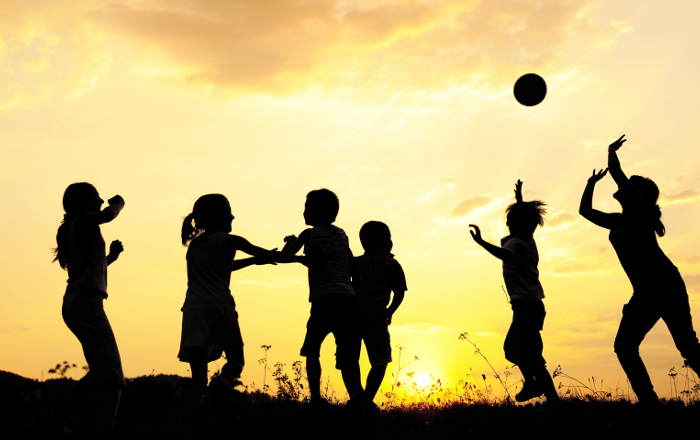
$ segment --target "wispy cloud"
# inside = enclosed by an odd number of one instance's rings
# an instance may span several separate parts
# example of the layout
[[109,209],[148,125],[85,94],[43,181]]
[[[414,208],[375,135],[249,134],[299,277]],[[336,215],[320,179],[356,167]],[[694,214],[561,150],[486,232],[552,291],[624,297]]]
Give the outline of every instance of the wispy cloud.
[[660,195],[660,200],[662,204],[680,204],[692,202],[696,200],[700,199],[700,189],[689,189],[673,194],[669,194],[662,191]]
[[579,217],[563,211],[554,214],[546,223],[547,226],[554,227],[562,225],[568,225],[577,221]]
[[455,204],[450,215],[449,214],[448,218],[462,217],[470,213],[473,209],[487,205],[493,201],[492,197],[482,196],[477,196],[475,197],[462,199]]
[[0,325],[0,334],[14,333],[19,332],[27,331],[31,330],[31,328],[27,326],[21,325]]
[[392,331],[402,331],[422,333],[434,333],[438,331],[449,329],[446,327],[440,326],[427,323],[412,323],[399,326],[391,326]]

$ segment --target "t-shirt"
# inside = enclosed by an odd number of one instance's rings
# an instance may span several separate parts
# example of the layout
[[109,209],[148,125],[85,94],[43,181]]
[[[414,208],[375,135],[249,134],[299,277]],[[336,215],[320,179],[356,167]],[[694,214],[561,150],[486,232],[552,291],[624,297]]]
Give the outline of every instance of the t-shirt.
[[73,220],[69,226],[66,260],[68,275],[66,294],[89,290],[99,291],[107,299],[107,266],[105,244],[99,225],[95,222],[79,218]]
[[407,290],[405,276],[401,266],[391,253],[379,250],[369,250],[363,255],[355,258],[355,271],[351,282],[356,294],[358,308],[362,311],[369,311],[379,309],[384,309],[390,304],[391,292],[403,292]]
[[502,248],[510,251],[515,257],[515,261],[511,262],[503,261],[503,275],[506,287],[511,300],[520,299],[541,299],[545,298],[542,286],[539,280],[539,274],[538,267],[539,257],[537,248],[533,236],[526,239],[517,236],[509,235],[500,240]]
[[311,302],[322,296],[330,294],[355,294],[351,284],[350,264],[348,258],[349,241],[346,235],[342,229],[332,225],[320,227],[313,227],[309,229],[309,238],[304,247],[304,254],[309,257],[308,268],[308,275],[310,292],[309,301]]
[[659,247],[653,224],[649,222],[635,221],[635,217],[622,214],[613,214],[617,225],[610,230],[609,239],[615,250],[620,262],[632,285],[635,293],[653,291],[657,294],[660,286],[664,286],[664,290],[671,288],[685,290],[680,274],[675,266]]
[[221,231],[216,231],[211,233],[205,233],[195,238],[190,242],[187,253],[188,289],[183,307],[189,304],[228,304],[235,305],[230,289],[230,280],[233,260],[236,252],[227,252],[225,245],[228,234]]

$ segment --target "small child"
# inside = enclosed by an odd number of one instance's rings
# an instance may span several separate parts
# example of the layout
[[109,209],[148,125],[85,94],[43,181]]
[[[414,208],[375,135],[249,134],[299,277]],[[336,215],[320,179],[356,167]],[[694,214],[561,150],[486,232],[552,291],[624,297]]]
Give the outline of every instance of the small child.
[[[388,363],[392,362],[390,339],[388,328],[394,314],[402,302],[407,289],[404,273],[399,263],[390,252],[393,246],[390,230],[386,224],[376,221],[371,221],[364,224],[360,231],[360,240],[365,251],[364,255],[355,258],[355,269],[352,284],[357,296],[358,316],[358,335],[365,343],[371,367],[367,377],[364,397],[370,411],[377,413],[379,409],[373,400],[383,380]],[[360,342],[356,348],[362,347]],[[394,292],[392,299],[390,294]]]
[[123,198],[117,195],[108,200],[109,206],[101,210],[103,202],[93,184],[82,182],[69,185],[63,196],[65,215],[56,237],[55,259],[68,273],[67,287],[63,299],[62,315],[65,322],[81,343],[89,368],[88,372],[72,389],[58,414],[59,429],[62,436],[67,414],[91,393],[99,395],[97,408],[96,428],[100,435],[106,435],[112,428],[122,389],[126,384],[116,340],[102,303],[107,297],[107,266],[116,261],[123,249],[122,243],[118,240],[111,242],[109,255],[105,255],[105,243],[99,226],[110,222],[118,216],[125,204]]
[[470,223],[472,238],[490,253],[503,261],[503,275],[513,312],[513,320],[504,343],[505,358],[520,368],[524,381],[522,389],[516,396],[516,401],[523,402],[544,394],[548,401],[558,401],[559,397],[552,379],[546,368],[546,362],[542,355],[543,345],[540,333],[543,327],[545,312],[543,301],[544,296],[543,289],[539,281],[539,272],[537,268],[539,258],[537,249],[533,236],[536,227],[544,225],[545,204],[537,200],[522,202],[522,182],[518,179],[515,190],[516,202],[506,207],[507,219],[510,235],[502,239],[500,248],[483,240],[478,226]]
[[312,404],[322,406],[328,403],[320,395],[321,372],[320,355],[321,344],[329,333],[333,333],[336,343],[336,368],[341,370],[344,383],[351,398],[351,407],[364,408],[357,351],[354,347],[355,343],[355,295],[351,281],[351,266],[353,258],[345,232],[332,224],[335,220],[339,210],[339,201],[335,193],[327,189],[321,189],[308,192],[303,216],[306,224],[313,227],[304,230],[297,239],[294,235],[285,237],[285,245],[282,251],[295,254],[303,247],[307,260],[311,308],[310,317],[307,324],[307,331],[300,355],[306,357],[307,371]]
[[[304,258],[264,249],[253,245],[241,236],[231,235],[233,217],[228,199],[220,194],[208,194],[199,198],[194,205],[193,212],[184,218],[181,237],[183,245],[188,247],[187,260],[188,287],[185,302],[182,308],[183,315],[180,351],[178,355],[180,361],[190,363],[192,380],[185,402],[184,418],[191,420],[196,417],[202,395],[207,385],[207,363],[218,360],[225,351],[227,361],[221,369],[221,374],[211,381],[223,395],[230,392],[229,384],[240,376],[244,366],[243,344],[234,300],[229,287],[231,272],[256,264],[302,262]],[[252,258],[234,260],[237,250],[255,256]]]

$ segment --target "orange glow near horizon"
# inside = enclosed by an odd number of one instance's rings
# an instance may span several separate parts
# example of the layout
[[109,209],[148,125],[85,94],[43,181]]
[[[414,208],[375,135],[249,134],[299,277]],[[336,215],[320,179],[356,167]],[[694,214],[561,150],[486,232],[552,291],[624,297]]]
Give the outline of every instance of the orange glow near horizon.
[[[535,232],[547,317],[542,334],[550,373],[560,364],[566,374],[581,379],[599,377],[612,387],[626,388],[626,379],[612,348],[622,308],[633,292],[604,231],[577,215],[580,197],[592,169],[605,168],[607,145],[624,133],[629,140],[619,153],[626,173],[652,177],[662,191],[660,202],[668,235],[658,242],[683,275],[696,319],[700,311],[700,150],[695,146],[700,138],[700,64],[696,55],[698,3],[625,0],[607,3],[592,1],[336,0],[288,1],[92,1],[0,1],[0,166],[3,246],[0,252],[0,369],[44,380],[57,362],[85,364],[81,346],[60,318],[66,274],[51,260],[65,186],[76,181],[93,182],[104,199],[120,193],[127,203],[119,218],[101,228],[106,242],[120,238],[126,250],[109,269],[109,298],[104,305],[116,336],[127,378],[156,373],[187,375],[189,366],[177,360],[186,285],[185,250],[178,239],[182,220],[201,194],[225,193],[235,214],[233,232],[264,248],[282,247],[284,236],[302,232],[304,199],[309,190],[326,187],[341,197],[337,225],[346,231],[355,256],[363,253],[358,230],[368,220],[380,220],[391,227],[395,255],[406,273],[408,292],[390,327],[394,362],[388,366],[383,392],[396,380],[428,385],[431,377],[451,386],[482,373],[496,387],[489,364],[459,335],[465,331],[500,375],[509,367],[502,348],[511,318],[499,262],[473,242],[467,227],[478,223],[486,240],[496,244],[507,232],[503,211],[512,200],[514,182],[523,180],[525,199],[542,199],[548,204],[547,224]],[[245,344],[244,384],[260,387],[273,381],[259,362],[269,344],[268,367],[282,361],[288,373],[299,355],[309,314],[307,273],[302,265],[248,267],[233,274],[231,284]],[[668,370],[686,371],[666,327],[659,322],[640,348],[660,397],[670,396]],[[547,80],[547,97],[535,107],[519,106],[511,91],[516,78],[533,71]],[[610,177],[597,186],[593,204],[605,212],[619,211]],[[345,393],[339,373],[333,369],[333,337],[323,344],[321,363],[336,393]],[[360,360],[363,376],[370,370],[365,353]],[[210,364],[211,373],[224,364]]]

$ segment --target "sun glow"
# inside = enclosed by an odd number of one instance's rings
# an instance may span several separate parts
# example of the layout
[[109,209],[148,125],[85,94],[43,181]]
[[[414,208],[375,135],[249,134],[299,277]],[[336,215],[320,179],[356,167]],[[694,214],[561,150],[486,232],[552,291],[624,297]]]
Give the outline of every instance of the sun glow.
[[418,387],[422,388],[425,387],[429,386],[431,381],[431,377],[429,375],[425,374],[416,374],[414,377],[414,381]]

